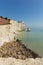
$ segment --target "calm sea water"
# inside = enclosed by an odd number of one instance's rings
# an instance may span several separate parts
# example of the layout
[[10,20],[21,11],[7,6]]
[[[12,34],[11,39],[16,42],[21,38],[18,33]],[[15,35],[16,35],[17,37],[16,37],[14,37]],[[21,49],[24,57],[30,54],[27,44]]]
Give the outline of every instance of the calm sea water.
[[17,39],[18,37],[21,41],[22,39],[22,41],[27,47],[31,49],[37,53],[41,56],[43,56],[43,29],[31,29],[31,31],[29,32],[19,32],[17,35]]

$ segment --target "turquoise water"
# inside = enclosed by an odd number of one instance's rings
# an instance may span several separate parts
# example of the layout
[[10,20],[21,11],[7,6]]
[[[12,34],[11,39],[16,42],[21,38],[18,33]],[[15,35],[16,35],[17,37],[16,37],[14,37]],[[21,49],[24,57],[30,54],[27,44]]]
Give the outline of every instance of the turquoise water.
[[31,31],[29,32],[19,32],[17,35],[17,39],[18,37],[21,41],[22,39],[22,41],[27,47],[31,49],[37,53],[41,56],[43,56],[43,29],[31,29]]

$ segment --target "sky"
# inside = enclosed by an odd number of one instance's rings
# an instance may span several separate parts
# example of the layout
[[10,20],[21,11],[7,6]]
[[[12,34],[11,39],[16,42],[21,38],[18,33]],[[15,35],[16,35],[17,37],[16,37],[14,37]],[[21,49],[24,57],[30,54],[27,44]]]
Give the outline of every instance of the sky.
[[24,21],[27,26],[32,27],[39,27],[43,28],[43,0],[0,0],[0,16],[7,17],[11,19],[13,19],[19,21]]

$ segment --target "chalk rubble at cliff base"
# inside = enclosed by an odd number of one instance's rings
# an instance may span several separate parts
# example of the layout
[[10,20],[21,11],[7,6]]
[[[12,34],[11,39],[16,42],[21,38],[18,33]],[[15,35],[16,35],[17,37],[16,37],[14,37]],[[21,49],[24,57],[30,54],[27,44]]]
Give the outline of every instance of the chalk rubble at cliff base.
[[23,44],[21,44],[23,43],[18,40],[17,39],[14,43],[14,41],[10,42],[5,42],[0,48],[0,57],[4,57],[4,58],[8,57],[6,58],[11,57],[18,59],[22,59],[33,58],[38,58],[39,56],[39,58],[41,57],[30,49],[27,49],[25,45]]

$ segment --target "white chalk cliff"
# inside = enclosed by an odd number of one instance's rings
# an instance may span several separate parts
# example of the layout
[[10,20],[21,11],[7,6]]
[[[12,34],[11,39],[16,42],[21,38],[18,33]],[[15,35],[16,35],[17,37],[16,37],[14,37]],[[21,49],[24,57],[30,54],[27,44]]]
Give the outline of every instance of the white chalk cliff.
[[24,30],[25,28],[25,24],[23,22],[19,23],[17,21],[11,20],[10,21],[11,24],[4,25],[0,25],[0,46],[5,42],[11,41],[14,40],[14,36],[16,35],[13,33],[18,31],[16,30]]

